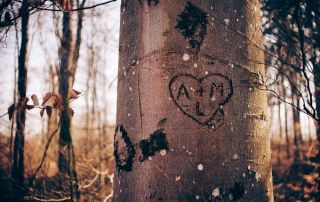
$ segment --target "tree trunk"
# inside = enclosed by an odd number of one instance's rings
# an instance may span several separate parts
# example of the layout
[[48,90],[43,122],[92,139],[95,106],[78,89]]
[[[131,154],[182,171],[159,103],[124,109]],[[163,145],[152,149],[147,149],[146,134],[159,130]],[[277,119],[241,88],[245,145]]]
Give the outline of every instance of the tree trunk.
[[[295,145],[294,152],[294,160],[297,161],[301,160],[300,144],[302,143],[302,135],[300,119],[300,115],[298,109],[297,109],[294,107],[292,107],[292,109],[293,117],[292,115],[293,120],[294,138],[294,147]],[[292,91],[292,101],[294,106],[299,107],[300,105],[300,98],[296,93],[295,86],[292,85],[291,87]],[[298,81],[295,78],[294,82]]]
[[[68,100],[68,93],[71,85],[72,88],[72,76],[70,71],[72,60],[72,46],[73,42],[72,37],[72,31],[71,14],[66,11],[63,15],[63,29],[61,42],[60,55],[60,79],[59,92],[62,96],[64,108],[60,116],[60,126],[59,143],[59,147],[58,166],[60,174],[64,175],[68,174],[70,182],[70,187],[71,201],[75,200],[79,201],[80,195],[78,188],[78,183],[76,170],[75,165],[75,161],[72,142],[70,127],[71,123],[69,111]],[[66,184],[66,181],[62,182]]]
[[115,136],[115,152],[116,168],[114,184],[114,201],[192,201],[199,200],[204,201],[217,200],[228,201],[232,200],[249,201],[273,201],[271,171],[269,134],[268,129],[266,92],[258,89],[263,85],[265,69],[263,65],[264,57],[262,48],[263,40],[261,30],[260,6],[258,0],[248,1],[210,1],[160,0],[136,1],[122,0],[121,12],[120,51],[118,82],[117,125]]
[[[27,80],[27,63],[28,41],[28,25],[29,21],[28,8],[28,0],[23,0],[22,5],[20,9],[21,17],[21,43],[18,61],[18,86],[19,102],[18,104],[20,107],[18,107],[16,118],[16,133],[14,141],[14,149],[13,160],[12,173],[12,177],[18,185],[17,187],[21,189],[24,184],[24,146],[25,130],[26,112],[26,108],[22,107],[24,102],[26,98]],[[18,196],[19,200],[23,198],[23,194],[20,189]]]
[[314,75],[315,93],[316,111],[316,112],[318,119],[316,122],[316,150],[317,152],[315,156],[311,158],[310,157],[311,161],[320,163],[320,117],[319,119],[320,115],[320,66],[319,62],[317,65],[314,61],[313,65],[314,69]]
[[[289,135],[288,120],[288,115],[287,106],[285,103],[284,108],[285,106],[284,111],[285,126],[286,136],[286,144],[287,158],[291,158],[290,149],[291,144],[290,141]],[[286,100],[286,93],[285,95],[285,102]]]
[[[76,37],[75,41],[73,54],[71,66],[70,71],[71,75],[72,85],[74,84],[75,79],[75,75],[77,68],[77,63],[79,58],[80,52],[80,48],[82,39],[82,35],[83,21],[84,12],[83,10],[79,10],[77,13],[78,16],[77,23]],[[78,8],[83,8],[86,1],[87,0],[82,0],[81,5],[79,5],[78,4]],[[77,0],[77,3],[79,4],[79,0]]]
[[283,137],[282,130],[281,114],[281,102],[282,101],[278,100],[278,116],[279,132],[278,147],[278,152],[277,157],[278,155],[278,165],[280,165],[281,161],[281,155],[282,135]]

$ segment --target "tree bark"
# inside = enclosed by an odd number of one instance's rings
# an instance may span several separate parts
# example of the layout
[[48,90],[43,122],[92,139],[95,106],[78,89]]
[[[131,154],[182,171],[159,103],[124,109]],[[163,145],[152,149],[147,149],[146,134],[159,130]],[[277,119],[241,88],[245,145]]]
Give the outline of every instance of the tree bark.
[[[66,11],[63,15],[63,27],[60,52],[60,79],[59,92],[62,96],[63,102],[63,109],[60,116],[60,125],[59,144],[59,148],[58,165],[59,171],[62,176],[66,174],[69,176],[70,184],[70,189],[71,201],[79,201],[80,195],[76,170],[75,163],[75,159],[70,128],[71,123],[69,111],[68,94],[70,87],[72,87],[72,76],[70,70],[72,62],[72,50],[73,50],[72,46],[73,42],[72,35],[72,31],[71,14]],[[65,184],[65,179],[62,179]]]
[[264,57],[262,48],[263,40],[261,30],[260,6],[258,0],[248,1],[210,1],[160,0],[136,1],[122,0],[121,10],[120,51],[118,82],[117,125],[115,136],[115,152],[116,168],[114,184],[114,201],[205,201],[216,200],[229,201],[233,200],[246,201],[273,201],[270,155],[270,146],[268,129],[266,92],[258,89],[263,85],[265,70],[263,65]]
[[[79,10],[77,13],[78,16],[77,23],[76,37],[75,41],[73,54],[71,66],[70,71],[72,78],[72,86],[74,83],[75,79],[75,75],[77,68],[77,63],[79,58],[80,52],[80,48],[82,39],[82,35],[83,21],[84,12],[83,10]],[[80,8],[83,8],[86,1],[87,0],[82,0],[81,5],[77,6]],[[79,5],[79,0],[77,1]]]
[[283,135],[282,130],[281,114],[281,102],[282,101],[278,100],[278,116],[279,132],[278,147],[278,155],[277,153],[278,159],[278,165],[280,165],[281,161],[281,148]]
[[[19,100],[17,113],[16,118],[16,133],[14,141],[14,149],[13,160],[12,173],[12,177],[16,182],[19,186],[16,187],[21,188],[24,184],[24,144],[25,132],[26,110],[24,106],[23,108],[23,104],[26,98],[27,82],[27,64],[28,42],[28,25],[29,21],[28,8],[28,0],[23,0],[22,5],[20,9],[21,17],[21,43],[18,61],[18,88]],[[22,199],[23,197],[22,191],[20,190],[17,198]]]
[[286,143],[286,148],[287,158],[291,158],[290,149],[291,144],[290,141],[289,135],[288,122],[288,110],[285,104],[285,127]]
[[316,151],[317,151],[315,156],[310,159],[314,162],[320,163],[320,117],[319,119],[320,115],[320,64],[318,63],[313,62],[314,72],[314,77],[315,93],[316,111],[316,113],[318,118],[316,121]]
[[[293,117],[292,115],[293,120],[294,138],[294,160],[297,161],[301,160],[300,144],[302,143],[302,135],[300,119],[300,115],[298,109],[297,109],[294,107],[292,107],[292,109]],[[292,93],[292,101],[294,106],[299,107],[300,105],[300,98],[297,94],[296,91],[296,87],[294,87],[298,85],[291,85]],[[293,75],[294,81],[295,82],[297,82],[296,76],[295,78]]]

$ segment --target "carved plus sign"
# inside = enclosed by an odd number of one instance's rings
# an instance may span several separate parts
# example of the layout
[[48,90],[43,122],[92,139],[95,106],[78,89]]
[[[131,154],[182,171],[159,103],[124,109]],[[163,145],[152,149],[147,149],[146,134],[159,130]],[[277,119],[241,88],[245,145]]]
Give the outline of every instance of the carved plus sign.
[[199,93],[199,94],[202,98],[205,92],[206,92],[202,86],[195,92]]

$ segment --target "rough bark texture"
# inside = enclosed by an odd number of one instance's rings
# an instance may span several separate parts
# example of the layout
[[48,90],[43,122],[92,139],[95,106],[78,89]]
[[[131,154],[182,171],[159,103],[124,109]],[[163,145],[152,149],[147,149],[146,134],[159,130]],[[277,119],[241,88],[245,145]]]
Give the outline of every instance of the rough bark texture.
[[[24,102],[26,97],[27,81],[27,63],[28,41],[28,24],[29,20],[28,9],[28,4],[27,0],[23,0],[20,11],[21,15],[21,43],[18,61],[18,85],[19,103],[20,107],[18,107],[16,119],[16,133],[14,141],[14,149],[13,160],[12,173],[12,177],[18,185],[19,190],[24,184],[24,147],[25,129],[26,113],[26,109],[22,106]],[[16,197],[20,200],[23,195],[20,190],[19,196]]]
[[115,150],[116,168],[114,184],[114,201],[204,201],[217,200],[228,201],[232,200],[247,201],[273,201],[268,126],[266,92],[258,89],[264,81],[263,51],[256,46],[262,46],[260,7],[258,0],[248,1],[241,0],[197,1],[174,0],[140,1],[123,0],[121,6],[120,59],[118,80],[117,127],[115,135]]
[[[63,35],[61,40],[60,57],[60,79],[59,92],[62,96],[64,109],[60,116],[60,125],[59,144],[59,148],[58,165],[59,171],[62,176],[67,174],[69,178],[70,184],[69,183],[70,189],[71,201],[76,200],[78,201],[80,197],[80,193],[78,189],[78,183],[73,149],[71,133],[70,128],[71,122],[69,113],[68,98],[68,93],[71,86],[72,88],[72,76],[70,72],[70,69],[72,61],[72,31],[71,26],[72,26],[70,13],[63,13]],[[61,182],[66,183],[65,179],[62,179]]]
[[320,162],[320,118],[319,120],[320,114],[320,65],[318,64],[314,64],[314,75],[315,93],[316,111],[316,112],[318,119],[316,122],[316,138],[317,142],[316,147],[317,153],[315,157],[313,159],[314,162]]
[[[300,115],[299,110],[294,107],[292,107],[292,112],[294,135],[294,147],[295,145],[294,152],[294,160],[297,161],[301,160],[301,157],[300,146],[302,142],[302,135],[300,119]],[[297,85],[291,85],[292,93],[292,101],[293,99],[294,106],[300,107],[300,96],[297,95]],[[291,77],[294,78],[293,81],[293,82],[298,83],[296,74]]]

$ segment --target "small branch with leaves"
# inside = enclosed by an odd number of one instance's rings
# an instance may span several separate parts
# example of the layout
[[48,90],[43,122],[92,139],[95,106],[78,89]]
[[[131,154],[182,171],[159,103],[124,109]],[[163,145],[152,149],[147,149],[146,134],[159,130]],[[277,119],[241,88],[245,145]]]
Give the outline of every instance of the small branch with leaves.
[[[48,116],[50,119],[52,112],[53,108],[54,109],[58,110],[58,115],[62,115],[61,114],[64,109],[62,95],[51,92],[47,92],[43,98],[41,105],[40,104],[37,95],[33,95],[31,96],[32,104],[28,104],[28,103],[30,99],[26,96],[23,100],[16,104],[13,104],[9,107],[8,108],[7,113],[1,115],[0,118],[4,117],[5,115],[9,115],[9,120],[11,120],[15,111],[19,112],[25,109],[29,110],[36,109],[36,108],[40,109],[40,116],[43,117],[45,111]],[[78,90],[71,89],[68,93],[68,101],[69,103],[75,100],[80,97],[81,92],[77,91]],[[72,118],[74,114],[74,110],[72,108],[68,107],[69,114]]]

